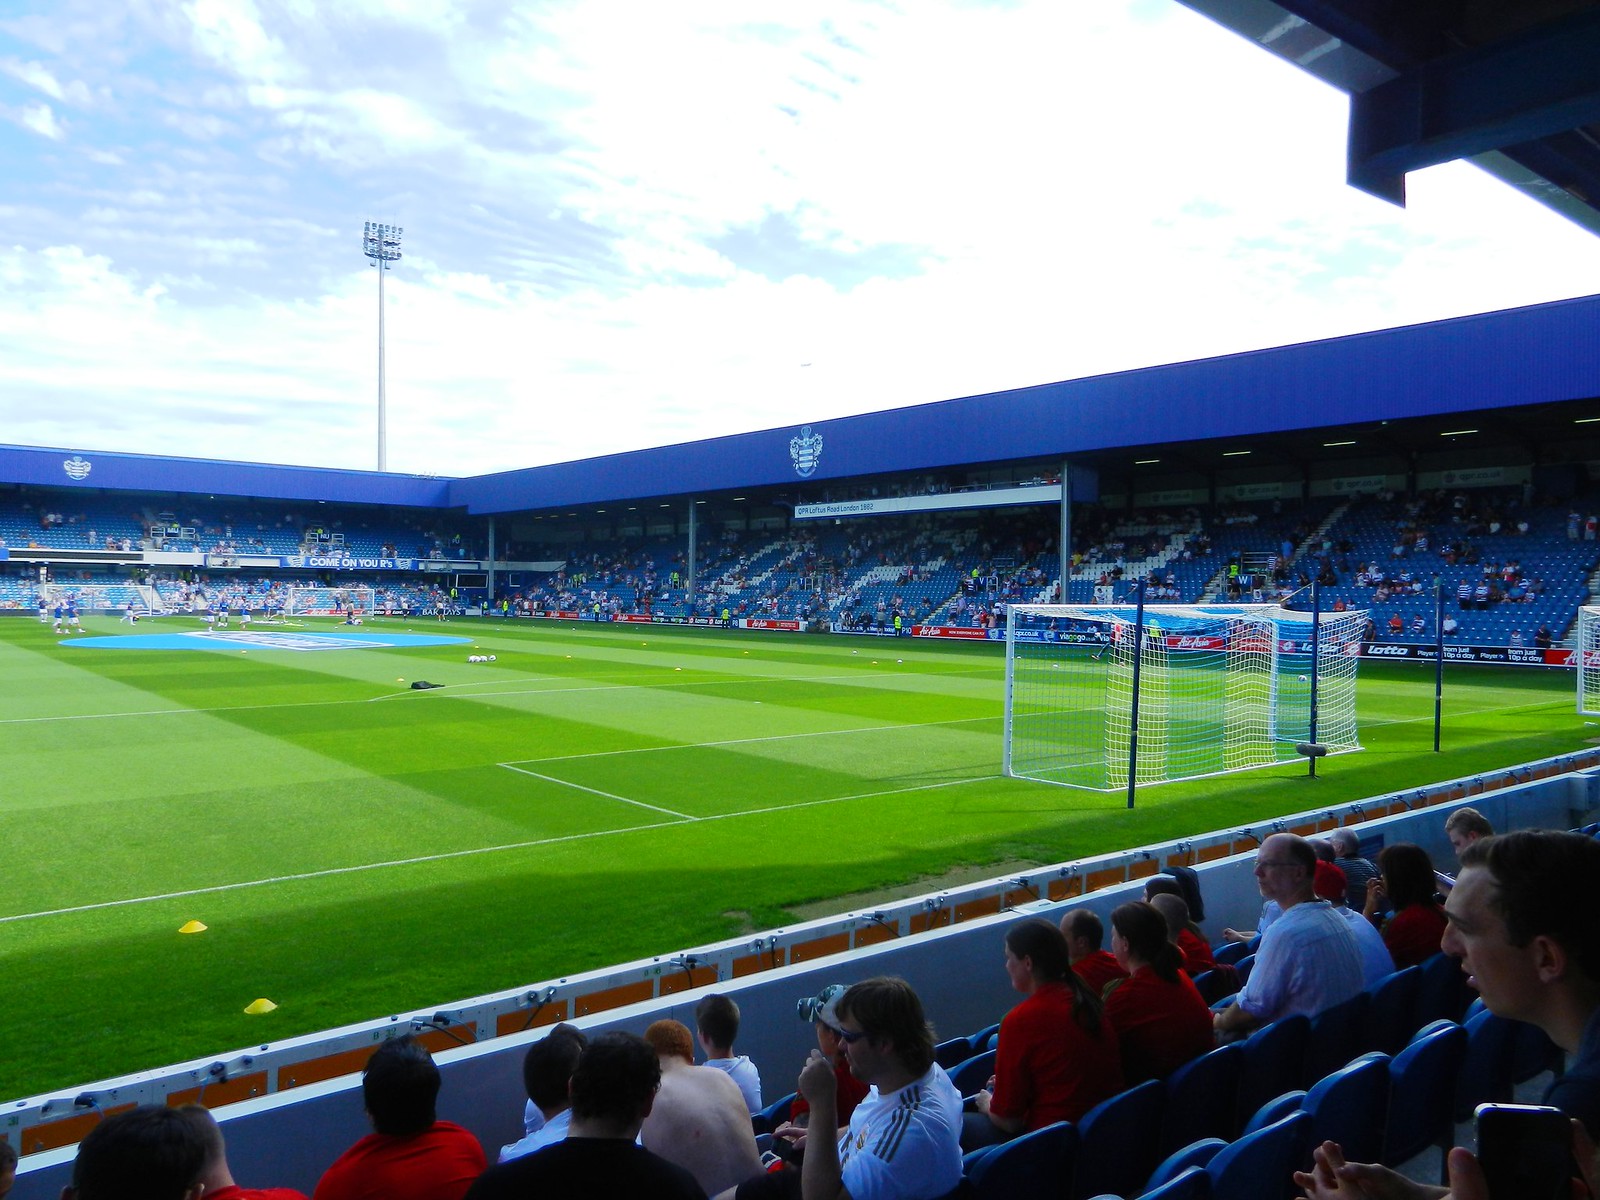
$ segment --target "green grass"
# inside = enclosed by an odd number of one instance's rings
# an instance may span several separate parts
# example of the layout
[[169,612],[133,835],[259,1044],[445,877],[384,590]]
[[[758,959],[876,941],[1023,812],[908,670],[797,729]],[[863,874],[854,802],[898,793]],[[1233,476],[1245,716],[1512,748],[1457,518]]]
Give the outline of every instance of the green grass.
[[[455,622],[443,632],[471,634],[496,665],[467,664],[469,648],[251,653],[65,649],[35,621],[0,620],[0,824],[0,1007],[11,1019],[0,1064],[0,1098],[69,1089],[83,1082],[685,948],[792,921],[797,907],[882,888],[924,889],[949,871],[1010,862],[1053,862],[1278,815],[1577,749],[1590,739],[1564,672],[1449,668],[1444,755],[1432,755],[1432,670],[1387,662],[1362,667],[1363,753],[1324,761],[1314,782],[1299,764],[1145,790],[1131,814],[1120,797],[999,778],[1003,660],[998,646],[645,628]],[[264,995],[282,1006],[268,1018],[243,1016],[244,1005]],[[90,633],[128,632],[108,618],[90,618]],[[200,937],[175,932],[193,917],[211,927]],[[418,677],[449,686],[414,693]]]

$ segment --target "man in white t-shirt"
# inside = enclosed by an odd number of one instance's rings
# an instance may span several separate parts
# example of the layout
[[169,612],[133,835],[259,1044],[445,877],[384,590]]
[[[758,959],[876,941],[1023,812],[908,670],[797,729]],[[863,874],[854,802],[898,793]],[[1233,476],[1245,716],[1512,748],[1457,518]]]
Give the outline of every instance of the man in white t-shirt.
[[738,1033],[740,1014],[737,1004],[727,995],[711,994],[700,1000],[695,1009],[698,1043],[706,1058],[704,1065],[726,1072],[739,1087],[750,1113],[758,1113],[763,1107],[759,1072],[748,1056],[734,1056],[733,1045]]
[[959,1141],[962,1124],[962,1100],[942,1068],[933,1061],[933,1036],[916,993],[902,978],[878,977],[852,986],[839,999],[835,1012],[852,1074],[871,1085],[837,1142],[819,1131],[836,1128],[837,1081],[831,1059],[814,1049],[799,1079],[799,1089],[811,1106],[811,1128],[820,1133],[808,1141],[801,1171],[788,1170],[756,1177],[719,1196],[718,1200],[758,1200],[765,1197],[788,1197],[809,1200],[937,1200],[958,1188],[963,1175]]
[[517,1142],[501,1147],[498,1162],[508,1162],[565,1139],[571,1126],[569,1083],[588,1038],[577,1027],[563,1022],[553,1027],[545,1037],[530,1046],[524,1058],[523,1077],[529,1105],[538,1118],[537,1122],[525,1120],[526,1135]]

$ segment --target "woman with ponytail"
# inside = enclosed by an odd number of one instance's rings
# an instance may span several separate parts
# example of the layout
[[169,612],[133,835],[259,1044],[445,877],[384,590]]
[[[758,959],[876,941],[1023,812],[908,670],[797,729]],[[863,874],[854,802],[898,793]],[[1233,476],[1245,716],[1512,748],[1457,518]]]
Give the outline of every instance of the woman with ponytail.
[[1123,1080],[1116,1038],[1104,1015],[1100,1001],[1071,969],[1066,941],[1057,926],[1037,917],[1012,924],[1005,933],[1005,966],[1014,989],[1026,997],[1001,1021],[994,1075],[987,1089],[975,1096],[976,1112],[967,1115],[962,1141],[963,1149],[970,1149],[1042,1127],[1058,1120],[1077,1120],[1093,1106],[1122,1090]]
[[1128,1086],[1153,1078],[1164,1078],[1179,1066],[1213,1047],[1212,1013],[1182,966],[1182,953],[1169,939],[1167,922],[1160,912],[1147,901],[1121,904],[1112,914],[1111,951],[1130,976],[1109,990],[1106,997],[1106,1014],[1117,1033]]

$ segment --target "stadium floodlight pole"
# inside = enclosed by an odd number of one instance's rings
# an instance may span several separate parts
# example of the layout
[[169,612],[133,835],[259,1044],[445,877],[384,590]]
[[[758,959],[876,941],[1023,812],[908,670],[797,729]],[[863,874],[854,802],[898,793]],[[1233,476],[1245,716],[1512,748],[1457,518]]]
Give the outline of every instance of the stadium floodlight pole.
[[384,276],[390,268],[389,264],[401,258],[402,227],[367,221],[364,226],[363,253],[372,261],[378,272],[378,413],[377,436],[377,470],[386,471],[386,394],[385,389]]

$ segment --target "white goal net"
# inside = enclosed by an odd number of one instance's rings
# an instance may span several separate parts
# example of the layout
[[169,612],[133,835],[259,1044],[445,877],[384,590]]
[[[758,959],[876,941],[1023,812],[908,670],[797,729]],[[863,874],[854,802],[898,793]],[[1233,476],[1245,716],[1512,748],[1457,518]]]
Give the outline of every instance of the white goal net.
[[162,601],[154,586],[129,583],[95,584],[46,583],[40,586],[39,594],[49,605],[74,599],[80,612],[126,611],[131,603],[135,612],[141,615],[163,613],[165,609]]
[[1007,628],[1004,770],[1010,776],[1104,791],[1127,787],[1131,768],[1137,785],[1251,769],[1297,758],[1297,745],[1314,740],[1330,753],[1359,749],[1355,704],[1356,668],[1365,613],[1324,613],[1317,626],[1316,733],[1312,738],[1312,623],[1310,615],[1263,604],[1228,606],[1146,605],[1140,637],[1135,606],[1019,605],[1010,607]]
[[343,615],[353,608],[358,616],[365,618],[374,615],[374,588],[362,586],[309,587],[290,586],[285,593],[283,613],[287,616],[332,616]]
[[1579,610],[1573,659],[1577,683],[1577,708],[1579,713],[1586,715],[1600,715],[1600,606],[1582,606]]

